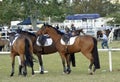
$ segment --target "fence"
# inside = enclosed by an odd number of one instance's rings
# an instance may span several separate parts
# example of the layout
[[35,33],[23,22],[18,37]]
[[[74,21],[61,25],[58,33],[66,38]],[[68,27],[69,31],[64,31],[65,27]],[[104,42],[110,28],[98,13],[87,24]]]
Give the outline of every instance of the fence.
[[[112,51],[120,51],[120,48],[116,48],[118,49],[115,48],[113,49],[98,49],[98,51],[107,51],[108,53],[109,58],[108,56],[109,60],[108,63],[109,61],[109,69],[110,73],[112,70]],[[10,54],[10,52],[0,52],[0,54]],[[8,32],[4,32],[5,34],[5,36],[2,36],[6,38],[7,36],[8,38],[7,33]],[[111,36],[108,37],[110,37],[114,34],[112,34],[114,31],[114,29],[111,33]],[[34,31],[29,31],[32,32],[36,32]],[[20,60],[18,60],[19,62],[20,65]],[[113,38],[112,39],[113,41]],[[19,59],[19,58],[18,57],[18,59]]]
[[120,48],[115,48],[117,49],[113,48],[115,49],[98,49],[98,51],[107,51],[108,53],[109,58],[108,56],[109,60],[109,62],[108,60],[109,64],[109,70],[111,73],[112,69],[112,51],[120,51]]
[[[113,48],[115,49],[98,49],[98,51],[107,51],[108,53],[109,58],[108,56],[109,60],[109,62],[108,60],[109,64],[109,70],[111,73],[112,69],[112,51],[120,51],[120,48],[115,48],[117,49]],[[0,54],[10,54],[10,52],[0,52]],[[20,61],[18,57],[18,59],[20,65]],[[38,71],[37,70],[37,72],[38,72]]]

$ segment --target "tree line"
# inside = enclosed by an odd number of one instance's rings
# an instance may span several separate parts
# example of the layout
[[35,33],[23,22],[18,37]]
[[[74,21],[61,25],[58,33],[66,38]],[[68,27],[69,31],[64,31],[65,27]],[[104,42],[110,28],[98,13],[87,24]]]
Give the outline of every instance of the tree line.
[[71,0],[2,0],[4,1],[0,2],[0,24],[4,25],[5,24],[10,24],[10,21],[15,20],[22,20],[30,16],[34,19],[39,19],[44,21],[48,20],[48,17],[51,17],[53,23],[54,21],[61,22],[65,19],[65,17],[68,15],[75,14],[98,13],[103,17],[113,17],[114,19],[114,21],[110,21],[109,23],[120,23],[120,12],[119,14],[120,8],[120,4],[117,2],[120,0],[116,0],[114,3],[114,4],[107,0],[73,0],[72,4],[70,1]]

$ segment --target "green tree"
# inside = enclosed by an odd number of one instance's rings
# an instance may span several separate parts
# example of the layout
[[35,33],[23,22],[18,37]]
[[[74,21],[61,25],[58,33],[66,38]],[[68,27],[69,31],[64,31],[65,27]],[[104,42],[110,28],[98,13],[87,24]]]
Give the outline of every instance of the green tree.
[[115,4],[110,3],[110,1],[106,0],[73,0],[73,3],[70,4],[69,0],[62,0],[61,2],[58,0],[3,0],[3,2],[0,2],[0,24],[4,24],[8,23],[8,24],[13,20],[18,20],[22,19],[22,20],[28,17],[31,17],[32,21],[34,21],[38,18],[45,21],[49,19],[46,18],[51,17],[52,21],[63,21],[67,15],[75,14],[86,13],[98,13],[102,16],[108,16],[112,13],[118,12],[120,7],[120,3],[119,5],[117,1]]

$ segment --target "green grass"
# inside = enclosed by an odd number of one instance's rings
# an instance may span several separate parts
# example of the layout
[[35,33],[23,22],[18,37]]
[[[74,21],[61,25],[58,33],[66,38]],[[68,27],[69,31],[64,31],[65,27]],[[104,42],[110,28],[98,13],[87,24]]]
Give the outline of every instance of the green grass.
[[[66,74],[62,74],[63,69],[62,68],[61,59],[58,53],[56,53],[52,55],[45,55],[43,58],[44,66],[46,71],[47,69],[48,73],[46,74],[40,75],[42,74],[36,74],[32,76],[31,74],[31,70],[32,69],[28,68],[28,75],[26,77],[20,76],[18,76],[18,62],[16,57],[15,72],[15,73],[13,77],[10,77],[11,67],[11,62],[10,55],[0,55],[0,82],[119,82],[120,78],[120,52],[115,51],[113,52],[112,52],[113,70],[114,71],[110,72],[109,73],[108,52],[99,52],[101,67],[101,69],[97,70],[95,74],[93,75],[88,75],[88,67],[89,63],[88,59],[84,58],[86,57],[81,54],[77,53],[76,54],[76,62],[77,66],[75,67],[71,67],[72,71],[71,74],[67,75]],[[111,47],[120,47],[120,43],[119,41],[115,41],[108,45]],[[37,63],[35,63],[34,68],[36,70],[40,69],[39,68],[39,64]],[[98,47],[101,48],[100,43],[99,41]]]

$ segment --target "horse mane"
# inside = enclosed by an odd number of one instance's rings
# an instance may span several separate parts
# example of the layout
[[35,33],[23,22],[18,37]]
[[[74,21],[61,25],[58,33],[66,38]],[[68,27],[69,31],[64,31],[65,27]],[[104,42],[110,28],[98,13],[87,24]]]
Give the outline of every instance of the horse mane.
[[62,32],[51,25],[47,25],[45,26],[50,27],[57,31],[58,34],[62,35],[66,34]]
[[24,33],[29,35],[32,36],[36,37],[37,36],[33,33],[26,31],[21,30],[19,33],[23,33],[24,35]]

